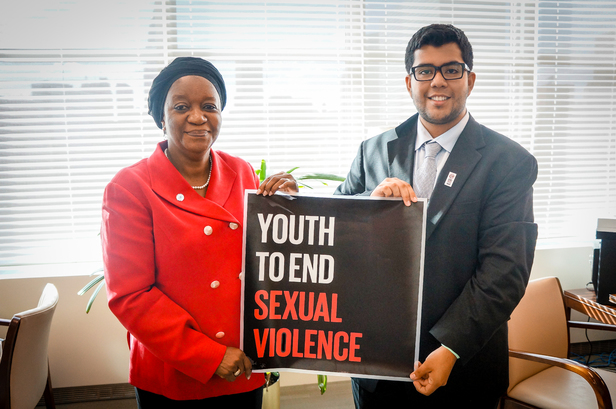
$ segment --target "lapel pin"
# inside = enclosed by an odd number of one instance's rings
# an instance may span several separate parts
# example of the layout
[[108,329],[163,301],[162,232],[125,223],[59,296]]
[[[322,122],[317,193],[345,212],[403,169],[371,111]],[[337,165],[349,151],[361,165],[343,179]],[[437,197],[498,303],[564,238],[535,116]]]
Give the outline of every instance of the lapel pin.
[[450,187],[452,186],[455,179],[457,175],[455,173],[451,172],[448,175],[446,180],[444,184],[446,185],[444,186]]

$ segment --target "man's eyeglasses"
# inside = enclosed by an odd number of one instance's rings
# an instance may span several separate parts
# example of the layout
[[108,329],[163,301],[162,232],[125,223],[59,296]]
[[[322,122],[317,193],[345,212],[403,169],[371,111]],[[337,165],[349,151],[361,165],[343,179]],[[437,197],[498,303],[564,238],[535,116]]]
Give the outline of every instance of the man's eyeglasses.
[[455,62],[439,66],[428,64],[416,66],[411,68],[411,72],[417,81],[430,81],[434,79],[437,71],[440,71],[444,79],[449,80],[454,80],[462,78],[465,71],[471,71],[469,67],[464,63]]

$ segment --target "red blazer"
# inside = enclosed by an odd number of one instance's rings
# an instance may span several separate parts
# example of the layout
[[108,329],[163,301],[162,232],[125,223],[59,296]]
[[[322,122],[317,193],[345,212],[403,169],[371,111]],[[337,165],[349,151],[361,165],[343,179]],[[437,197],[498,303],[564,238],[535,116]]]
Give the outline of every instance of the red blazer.
[[214,374],[224,355],[227,346],[240,347],[240,312],[244,190],[258,188],[258,180],[253,169],[247,162],[222,152],[212,151],[212,175],[205,199],[197,194],[163,154],[168,142],[160,142],[152,156],[120,171],[106,187],[103,202],[102,242],[109,307],[128,331],[130,350],[129,382],[139,388],[178,400],[199,399],[254,390],[264,384],[264,375],[255,373],[248,381],[244,374],[231,383]]

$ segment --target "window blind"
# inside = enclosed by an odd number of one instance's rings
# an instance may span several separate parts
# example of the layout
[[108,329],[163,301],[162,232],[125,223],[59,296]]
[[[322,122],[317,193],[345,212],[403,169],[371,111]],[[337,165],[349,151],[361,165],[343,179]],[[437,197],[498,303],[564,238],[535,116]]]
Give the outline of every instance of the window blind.
[[[0,275],[36,270],[43,274],[74,269],[78,274],[101,261],[98,239],[102,190],[118,170],[150,155],[163,136],[147,112],[147,95],[153,77],[177,56],[193,55],[208,59],[220,69],[228,87],[228,103],[223,114],[223,127],[214,148],[242,157],[257,168],[263,158],[272,172],[300,166],[296,173],[324,172],[346,175],[360,141],[397,125],[416,112],[404,86],[404,53],[407,42],[418,28],[436,22],[453,24],[464,30],[474,47],[477,81],[467,106],[476,120],[518,141],[538,158],[540,172],[535,187],[535,213],[542,239],[593,239],[597,217],[616,217],[616,4],[612,1],[390,1],[342,0],[265,2],[261,1],[45,0],[5,2],[0,19]],[[315,186],[317,191],[328,193],[334,188]]]

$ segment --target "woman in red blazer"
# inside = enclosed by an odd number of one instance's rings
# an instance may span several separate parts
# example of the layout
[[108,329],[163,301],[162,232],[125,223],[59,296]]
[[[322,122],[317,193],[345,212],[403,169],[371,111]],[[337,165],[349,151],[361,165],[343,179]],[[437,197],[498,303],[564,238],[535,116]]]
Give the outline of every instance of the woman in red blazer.
[[151,88],[148,102],[151,115],[168,140],[161,142],[150,157],[118,172],[104,191],[102,240],[109,307],[128,331],[130,358],[129,382],[136,387],[139,408],[162,407],[188,407],[203,399],[214,407],[261,407],[263,374],[252,374],[252,363],[240,349],[240,303],[244,190],[258,188],[258,194],[269,195],[278,190],[297,191],[297,184],[291,175],[281,173],[268,178],[260,187],[252,166],[239,158],[211,149],[221,128],[221,112],[226,102],[224,79],[213,65],[201,58],[181,57],[175,60],[156,77]]

